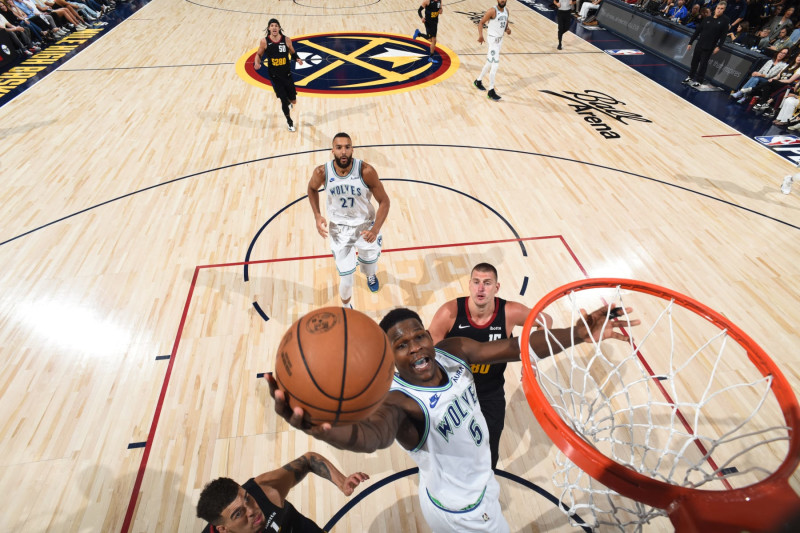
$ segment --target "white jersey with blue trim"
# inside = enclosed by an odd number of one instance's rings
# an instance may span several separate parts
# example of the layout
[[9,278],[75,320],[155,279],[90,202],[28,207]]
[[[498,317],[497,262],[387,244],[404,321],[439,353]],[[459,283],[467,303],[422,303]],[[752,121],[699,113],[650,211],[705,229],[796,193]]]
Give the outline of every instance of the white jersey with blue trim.
[[325,163],[325,188],[327,195],[326,203],[328,221],[342,225],[355,226],[374,221],[375,215],[375,210],[371,201],[372,193],[363,180],[362,173],[362,160],[353,158],[350,172],[345,176],[339,176],[334,169],[334,160]]
[[480,503],[489,479],[493,476],[487,426],[479,406],[473,378],[469,365],[462,360],[444,351],[436,349],[435,362],[444,370],[448,377],[447,383],[439,387],[420,387],[409,384],[396,375],[390,390],[397,390],[416,400],[425,415],[425,425],[424,432],[417,447],[408,451],[412,459],[417,463],[422,484],[427,488],[428,495],[420,494],[420,498],[428,497],[440,508],[455,512],[466,511]]
[[497,39],[502,38],[506,29],[508,22],[509,14],[508,5],[502,11],[495,5],[495,17],[489,20],[487,24],[487,32],[488,36]]

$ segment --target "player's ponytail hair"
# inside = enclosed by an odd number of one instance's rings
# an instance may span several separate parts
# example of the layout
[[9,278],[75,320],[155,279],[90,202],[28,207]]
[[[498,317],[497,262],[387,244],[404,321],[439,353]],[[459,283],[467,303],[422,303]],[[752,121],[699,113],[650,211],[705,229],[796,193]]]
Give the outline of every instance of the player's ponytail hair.
[[268,36],[269,32],[269,26],[273,23],[274,23],[278,24],[279,28],[279,34],[284,35],[282,28],[279,22],[276,18],[272,18],[268,21],[268,25],[266,29],[265,28],[265,32]]

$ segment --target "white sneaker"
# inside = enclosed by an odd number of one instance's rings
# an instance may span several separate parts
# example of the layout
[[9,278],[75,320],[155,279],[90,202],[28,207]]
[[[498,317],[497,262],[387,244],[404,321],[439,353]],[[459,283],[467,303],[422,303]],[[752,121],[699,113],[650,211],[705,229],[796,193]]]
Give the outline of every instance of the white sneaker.
[[791,191],[794,176],[792,175],[789,175],[785,176],[782,182],[781,188],[781,192],[786,195],[788,195]]
[[294,125],[290,125],[289,124],[288,129],[290,132],[294,132],[296,131],[296,127]]

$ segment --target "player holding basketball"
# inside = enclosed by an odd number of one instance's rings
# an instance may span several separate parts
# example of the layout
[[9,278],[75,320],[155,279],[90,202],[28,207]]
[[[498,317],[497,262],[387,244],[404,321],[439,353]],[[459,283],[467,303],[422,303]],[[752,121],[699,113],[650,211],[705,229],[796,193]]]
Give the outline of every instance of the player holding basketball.
[[[496,267],[488,263],[480,263],[472,268],[469,284],[469,296],[451,300],[440,307],[435,314],[429,326],[429,331],[435,345],[445,338],[456,337],[464,337],[483,342],[510,338],[515,326],[522,326],[531,310],[519,302],[505,300],[496,296],[500,288]],[[499,442],[503,430],[506,406],[504,389],[506,362],[489,365],[472,364],[471,368],[481,409],[488,426],[488,435],[491,454],[491,467],[496,468],[499,456]],[[549,328],[552,324],[552,318],[543,312],[539,317]]]
[[[317,230],[322,237],[329,237],[332,251],[340,277],[339,292],[343,307],[353,307],[351,303],[354,273],[358,262],[366,276],[369,289],[373,293],[378,291],[380,286],[377,277],[377,263],[380,256],[382,244],[381,228],[389,212],[390,201],[374,167],[359,159],[354,159],[352,140],[346,132],[336,133],[332,143],[333,160],[315,168],[309,181],[307,192],[316,223]],[[319,193],[321,187],[327,192],[326,210],[330,223],[321,215]],[[378,204],[377,213],[371,201],[373,196]]]
[[[514,338],[483,343],[459,337],[445,339],[436,345],[415,312],[403,308],[390,311],[380,323],[391,344],[397,370],[391,389],[381,406],[365,420],[348,426],[310,425],[299,407],[292,410],[274,378],[268,376],[271,394],[275,401],[275,411],[293,426],[338,448],[365,453],[388,447],[396,440],[419,466],[419,496],[425,519],[435,532],[509,532],[509,527],[501,513],[498,484],[491,469],[487,426],[479,407],[470,365],[520,361],[520,339]],[[616,318],[621,309],[616,309],[612,317],[607,317],[608,308],[604,307],[587,315],[574,326],[575,337],[571,336],[572,328],[550,330],[549,334],[555,337],[550,347],[543,331],[533,331],[528,341],[534,354],[548,355],[559,346],[610,338],[628,341],[628,336],[612,328],[637,325],[639,320],[623,321]]]
[[430,41],[430,51],[429,62],[434,63],[438,62],[434,57],[437,38],[439,17],[443,11],[441,0],[423,0],[418,10],[418,14],[425,27],[426,32],[423,34],[416,28],[412,38],[416,39],[420,36]]
[[509,12],[506,6],[507,0],[497,0],[497,6],[487,10],[478,24],[478,43],[484,43],[483,30],[484,23],[488,25],[487,31],[488,35],[488,46],[487,59],[478,78],[472,84],[481,91],[486,90],[482,83],[483,78],[489,71],[489,90],[486,97],[496,102],[502,98],[495,91],[494,86],[496,73],[499,67],[499,58],[504,34],[511,34],[508,24]]
[[211,525],[203,531],[226,533],[278,531],[324,532],[319,526],[301,514],[286,499],[288,492],[310,472],[334,483],[346,496],[350,496],[358,485],[370,477],[359,471],[346,477],[324,457],[314,452],[308,452],[279,469],[264,473],[247,481],[243,486],[228,478],[219,478],[207,484],[200,495],[197,507],[197,516]]
[[269,20],[266,36],[260,40],[259,47],[254,60],[254,66],[256,70],[260,69],[266,56],[267,62],[268,74],[276,96],[281,101],[282,109],[287,121],[289,131],[296,131],[290,112],[291,106],[296,105],[296,89],[292,77],[290,62],[292,57],[296,58],[298,64],[303,64],[303,60],[297,57],[290,38],[284,35],[278,20],[274,18]]

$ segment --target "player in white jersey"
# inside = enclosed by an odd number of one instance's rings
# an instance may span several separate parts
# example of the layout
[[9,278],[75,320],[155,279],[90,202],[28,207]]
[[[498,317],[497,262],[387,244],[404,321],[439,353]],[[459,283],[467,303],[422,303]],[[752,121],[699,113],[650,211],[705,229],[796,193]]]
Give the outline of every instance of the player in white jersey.
[[[379,408],[365,420],[349,425],[332,427],[327,423],[317,426],[308,424],[301,407],[291,409],[273,376],[267,377],[277,413],[295,427],[338,448],[365,453],[388,447],[396,440],[418,464],[420,472],[420,502],[427,522],[435,532],[507,532],[509,528],[500,511],[499,488],[491,469],[487,427],[477,400],[470,365],[519,361],[521,339],[514,338],[482,343],[471,339],[455,337],[444,339],[435,346],[418,315],[409,309],[400,308],[390,311],[380,323],[392,347],[397,372],[390,391]],[[552,329],[548,332],[558,340],[551,340],[552,347],[608,338],[628,340],[626,335],[614,329],[629,324],[616,318],[622,309],[616,309],[609,321],[613,328],[603,328],[608,308],[602,307],[576,323],[574,339],[571,335],[572,328]],[[551,353],[544,331],[534,331],[528,341],[534,353],[547,356]],[[637,325],[640,321],[632,320],[629,325]]]
[[[366,273],[368,287],[373,292],[377,292],[380,286],[377,277],[377,263],[382,249],[382,237],[380,230],[389,211],[390,201],[374,168],[364,161],[353,158],[352,140],[348,134],[342,132],[335,135],[332,144],[334,160],[316,167],[309,182],[307,191],[319,235],[330,238],[330,244],[340,278],[339,293],[343,306],[352,308],[353,279],[357,264],[361,265],[362,272]],[[321,187],[327,192],[326,209],[329,221],[320,213],[319,191]],[[377,213],[370,199],[374,197],[378,204]]]
[[483,36],[483,27],[486,23],[488,36],[486,40],[488,45],[487,60],[482,69],[481,73],[472,84],[480,90],[485,90],[481,80],[489,72],[489,90],[486,97],[497,102],[501,98],[494,89],[496,73],[499,67],[499,58],[504,34],[511,34],[508,24],[509,13],[506,4],[508,0],[497,0],[497,6],[487,10],[478,24],[478,42],[482,44],[485,40]]

